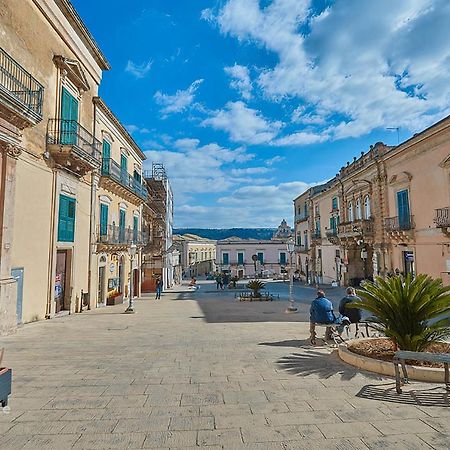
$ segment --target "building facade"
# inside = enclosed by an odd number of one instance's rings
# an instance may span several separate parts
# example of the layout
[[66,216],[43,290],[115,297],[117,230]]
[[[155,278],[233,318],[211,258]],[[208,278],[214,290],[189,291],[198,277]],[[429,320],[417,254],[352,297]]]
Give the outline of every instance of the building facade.
[[[319,274],[326,275],[325,259],[329,267],[328,272],[335,266],[336,280],[346,284],[357,285],[363,279],[397,273],[410,274],[424,273],[443,279],[444,283],[450,283],[450,219],[450,187],[449,183],[450,139],[450,116],[442,120],[395,147],[390,147],[379,142],[340,169],[339,173],[325,185],[309,189],[294,200],[297,247],[297,266],[299,271],[312,273],[309,282],[317,282]],[[313,242],[318,235],[317,216],[322,217],[324,213],[328,215],[325,230],[321,219],[320,244]],[[324,252],[324,231],[333,251]],[[303,236],[311,236],[311,245],[305,250]],[[309,221],[305,220],[305,210],[309,210]],[[322,282],[330,282],[324,276]]]
[[0,1],[2,11],[1,106],[3,113],[2,132],[8,135],[7,142],[15,146],[13,163],[10,156],[11,150],[2,153],[2,164],[8,171],[9,185],[2,189],[2,198],[8,193],[8,210],[4,222],[2,239],[8,240],[6,253],[2,248],[2,278],[10,275],[15,280],[16,294],[13,302],[16,309],[15,319],[17,323],[33,321],[65,312],[73,312],[90,303],[89,262],[90,257],[91,197],[95,173],[101,166],[101,144],[94,136],[94,111],[93,98],[97,96],[103,70],[109,70],[108,63],[70,3],[65,0],[53,1],[28,0],[21,2]]
[[97,97],[94,99],[95,111],[95,136],[102,144],[102,164],[95,184],[96,188],[94,198],[95,202],[92,218],[93,225],[92,230],[94,234],[92,240],[94,248],[92,266],[96,268],[95,279],[97,289],[94,293],[97,306],[111,305],[119,303],[129,296],[138,297],[141,293],[141,280],[142,248],[147,242],[147,233],[142,228],[143,206],[148,200],[147,186],[143,180],[143,161],[147,158],[123,126],[101,98]]
[[216,241],[191,234],[186,234],[184,235],[174,235],[174,242],[177,243],[180,252],[182,273],[184,274],[184,277],[189,277],[203,275],[214,272],[216,269],[215,265],[216,255]]
[[216,266],[218,271],[227,273],[240,278],[279,276],[287,271],[289,267],[289,254],[287,249],[286,241],[279,239],[269,240],[244,239],[231,237],[230,238],[217,241],[216,252]]

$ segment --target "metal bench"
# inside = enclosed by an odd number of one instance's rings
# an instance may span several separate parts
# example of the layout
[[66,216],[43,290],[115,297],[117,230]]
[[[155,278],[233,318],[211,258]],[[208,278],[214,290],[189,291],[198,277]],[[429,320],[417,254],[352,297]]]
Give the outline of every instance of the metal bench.
[[[397,351],[394,356],[393,362],[395,371],[396,381],[396,390],[398,394],[402,393],[401,387],[401,383],[405,384],[409,383],[406,364],[406,360],[412,360],[439,363],[444,363],[445,380],[446,390],[450,392],[450,377],[449,372],[450,354],[421,352],[401,351]],[[399,365],[402,367],[403,376],[401,379],[400,374]]]
[[[344,344],[345,340],[342,336],[337,330],[337,326],[338,327],[342,325],[334,323],[329,324],[319,323],[315,323],[315,327],[322,327],[326,328],[326,332],[325,335],[327,335],[327,330],[331,331],[330,332],[330,335],[334,342],[337,347],[340,344]],[[347,336],[349,335],[348,326],[349,325],[344,325],[344,332],[346,332]],[[315,337],[310,339],[312,345],[316,345],[316,341]]]

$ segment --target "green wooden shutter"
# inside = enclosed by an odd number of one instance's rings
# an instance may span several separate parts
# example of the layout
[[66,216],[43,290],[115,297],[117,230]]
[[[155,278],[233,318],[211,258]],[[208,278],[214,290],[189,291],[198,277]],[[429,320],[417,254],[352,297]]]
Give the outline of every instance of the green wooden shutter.
[[240,252],[238,254],[238,263],[239,265],[243,265],[244,263],[244,253]]
[[101,236],[105,236],[107,235],[108,221],[108,205],[104,204],[100,204],[100,234]]
[[280,252],[280,264],[285,265],[286,263],[286,253],[282,252],[281,254]]
[[400,229],[409,229],[410,223],[410,214],[409,199],[408,190],[403,190],[398,192],[397,193],[397,201],[398,217],[399,225]]
[[121,209],[120,208],[119,217],[119,238],[121,243],[123,243],[125,240],[125,222],[126,214],[125,210]]
[[58,224],[58,241],[67,242],[74,242],[75,220],[76,199],[60,194],[60,199],[59,209]]
[[78,105],[78,100],[72,95],[71,95],[67,89],[63,87],[62,89],[61,102],[61,143],[66,144],[76,144],[77,139]]
[[134,243],[137,243],[138,231],[138,226],[139,218],[136,216],[134,216],[133,219],[133,239]]
[[127,158],[126,156],[122,154],[121,157],[121,165],[120,163],[121,169],[121,178],[122,182],[127,183]]
[[264,264],[264,255],[261,251],[259,254],[258,252],[258,259],[261,264]]
[[224,265],[228,265],[229,263],[229,254],[227,253],[223,253],[223,263]]
[[110,166],[111,150],[111,146],[109,142],[105,140],[103,140],[102,151],[102,174],[105,175],[109,175],[110,173]]

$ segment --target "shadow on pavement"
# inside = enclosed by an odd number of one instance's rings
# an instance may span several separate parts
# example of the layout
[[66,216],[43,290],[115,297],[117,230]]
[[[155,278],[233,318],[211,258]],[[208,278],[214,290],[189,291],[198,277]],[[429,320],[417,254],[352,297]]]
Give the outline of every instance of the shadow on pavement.
[[297,348],[304,347],[310,348],[314,347],[311,344],[309,339],[299,340],[294,340],[289,340],[270,342],[262,342],[257,345],[259,345],[279,347],[293,347]]
[[427,389],[413,390],[406,391],[404,388],[402,394],[397,394],[395,387],[395,383],[390,383],[387,385],[365,385],[356,395],[356,397],[373,400],[388,402],[421,406],[433,406],[450,407],[450,393],[443,388],[439,387],[435,387]]
[[[336,350],[329,354],[313,350],[306,350],[305,353],[296,353],[280,358],[277,362],[278,365],[289,373],[301,376],[316,375],[320,378],[326,379],[336,375],[340,375],[342,380],[350,380],[356,376],[361,374],[361,370],[357,369],[342,362],[339,358]],[[375,379],[381,379],[379,375],[364,372],[365,376]]]

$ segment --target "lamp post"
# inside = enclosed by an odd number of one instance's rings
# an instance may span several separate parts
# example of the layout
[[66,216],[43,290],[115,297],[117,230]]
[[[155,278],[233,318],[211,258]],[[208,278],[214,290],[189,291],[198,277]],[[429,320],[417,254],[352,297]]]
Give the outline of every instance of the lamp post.
[[130,263],[130,280],[129,299],[129,303],[127,308],[125,311],[126,314],[134,313],[133,291],[134,287],[134,271],[133,264],[137,249],[136,244],[132,243],[129,249]]
[[289,305],[285,312],[288,313],[296,313],[298,309],[294,307],[293,287],[293,266],[292,268],[293,262],[293,254],[295,250],[295,242],[291,237],[286,244],[289,255]]

